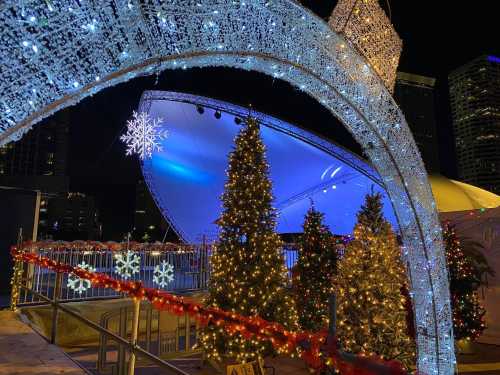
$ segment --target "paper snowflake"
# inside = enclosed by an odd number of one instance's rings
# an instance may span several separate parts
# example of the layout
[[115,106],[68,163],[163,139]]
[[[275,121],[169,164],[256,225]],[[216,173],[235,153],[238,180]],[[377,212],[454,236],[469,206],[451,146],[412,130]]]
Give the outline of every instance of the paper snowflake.
[[160,264],[155,266],[153,274],[153,282],[157,284],[161,287],[165,287],[174,280],[174,269],[173,265],[163,260]]
[[162,149],[160,141],[164,140],[169,133],[160,126],[163,119],[159,118],[152,119],[146,111],[138,113],[134,111],[133,114],[133,118],[127,121],[127,133],[121,136],[120,138],[127,146],[126,155],[136,154],[143,160],[147,158],[151,158],[153,151],[162,151]]
[[[89,280],[78,277],[74,273],[70,273],[69,277],[68,275],[67,287],[81,294],[85,291],[91,287],[91,283]],[[77,265],[77,267],[86,270],[90,272],[95,272],[96,269],[83,261],[83,262]]]
[[133,252],[129,250],[122,254],[120,253],[115,255],[115,262],[116,260],[115,268],[115,272],[119,274],[123,279],[127,279],[131,278],[134,273],[139,273],[140,269],[140,260],[141,260],[140,256]]

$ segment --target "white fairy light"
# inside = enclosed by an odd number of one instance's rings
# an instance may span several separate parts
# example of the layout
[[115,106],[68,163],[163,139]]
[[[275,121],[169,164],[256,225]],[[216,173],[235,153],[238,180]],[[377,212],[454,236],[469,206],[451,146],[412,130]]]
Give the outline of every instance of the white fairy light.
[[143,160],[147,158],[151,158],[154,151],[162,151],[161,143],[160,142],[167,137],[167,131],[163,129],[160,124],[164,121],[160,118],[152,119],[147,112],[142,112],[138,113],[134,111],[133,114],[133,118],[127,122],[127,132],[119,138],[127,145],[126,155],[136,154]]
[[153,274],[153,282],[158,285],[162,288],[166,287],[168,284],[174,281],[174,266],[164,260],[160,264],[155,266]]
[[[70,273],[68,277],[67,284],[68,288],[73,290],[78,293],[81,294],[87,290],[91,287],[91,283],[89,280],[78,277],[74,273]],[[95,272],[96,269],[84,261],[76,266],[79,268],[91,272]]]
[[343,35],[364,56],[383,81],[387,88],[392,92],[394,88],[396,77],[396,73],[402,49],[402,42],[400,38],[383,10],[380,6],[378,0],[339,0],[330,17],[329,23],[334,30]]
[[[271,76],[277,72],[286,72],[282,79],[305,91],[339,118],[356,138],[382,178],[400,224],[402,241],[408,253],[404,262],[408,264],[414,305],[418,353],[418,370],[423,373],[454,374],[455,361],[448,279],[440,226],[426,172],[406,121],[390,94],[391,82],[389,71],[382,69],[354,43],[333,30],[328,24],[305,9],[296,0],[248,1],[215,0],[152,2],[103,0],[98,2],[65,0],[54,1],[25,0],[7,2],[0,7],[0,24],[3,32],[0,47],[2,66],[0,70],[0,103],[8,103],[10,111],[0,111],[0,146],[18,139],[37,122],[61,109],[74,104],[106,88],[132,79],[143,74],[152,74],[166,69],[223,66],[261,72]],[[155,14],[168,15],[166,27],[159,27]],[[94,30],[81,27],[99,19]],[[214,27],[203,27],[209,21],[213,21]],[[36,23],[29,22],[29,16],[36,17]],[[125,49],[127,53],[126,59],[120,55]],[[374,0],[363,0],[364,5]]]
[[123,279],[129,279],[135,274],[140,272],[140,263],[141,259],[139,255],[129,250],[124,253],[119,253],[115,254],[115,272],[119,274]]

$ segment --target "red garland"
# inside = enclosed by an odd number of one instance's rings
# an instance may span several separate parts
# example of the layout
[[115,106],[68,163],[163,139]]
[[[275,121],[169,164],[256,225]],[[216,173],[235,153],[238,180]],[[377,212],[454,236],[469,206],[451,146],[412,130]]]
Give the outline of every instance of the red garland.
[[301,332],[292,332],[285,330],[283,326],[278,323],[266,321],[258,316],[248,317],[219,309],[206,307],[157,289],[143,287],[141,282],[117,280],[105,274],[93,272],[69,265],[57,262],[45,257],[39,256],[34,253],[22,253],[14,245],[11,250],[11,254],[15,260],[36,264],[59,273],[72,273],[81,278],[89,280],[93,287],[111,288],[118,292],[126,293],[134,299],[147,300],[158,310],[164,310],[177,315],[188,314],[202,325],[214,324],[218,326],[224,326],[226,332],[232,335],[238,333],[247,339],[252,337],[262,340],[267,340],[271,342],[274,348],[283,350],[287,353],[292,353],[299,348],[301,357],[310,367],[318,372],[326,368],[326,362],[332,363],[344,375],[354,374],[369,375],[375,375],[380,372],[370,369],[377,365],[384,368],[384,374],[393,375],[407,374],[398,361],[384,361],[377,357],[371,358],[360,356],[356,356],[354,361],[345,360],[336,345],[337,340],[332,340],[332,344],[326,344],[328,332],[324,331],[313,333],[305,331]]

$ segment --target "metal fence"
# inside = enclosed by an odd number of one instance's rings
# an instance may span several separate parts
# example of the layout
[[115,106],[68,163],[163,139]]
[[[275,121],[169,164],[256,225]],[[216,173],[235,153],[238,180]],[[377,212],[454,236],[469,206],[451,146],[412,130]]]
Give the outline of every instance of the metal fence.
[[[25,250],[61,263],[83,268],[108,275],[115,279],[122,280],[141,281],[144,286],[182,294],[189,292],[207,290],[210,277],[210,259],[215,247],[209,244],[191,245],[177,245],[147,246],[140,248],[113,250],[109,248],[91,248],[83,246],[75,246],[71,243],[54,246],[57,243],[48,243],[48,246],[39,246],[29,247]],[[36,293],[28,293],[26,289],[21,292],[16,301],[17,305],[27,305],[39,302],[38,293],[52,299],[56,281],[56,274],[49,270],[38,265],[24,265],[25,269],[23,273],[30,290]],[[63,274],[60,283],[60,300],[69,301],[90,300],[94,299],[119,297],[120,293],[110,289],[92,287],[90,282],[79,279],[70,274]],[[298,258],[298,252],[294,245],[288,245],[283,248],[283,258],[287,268],[290,281],[292,276],[292,269]]]

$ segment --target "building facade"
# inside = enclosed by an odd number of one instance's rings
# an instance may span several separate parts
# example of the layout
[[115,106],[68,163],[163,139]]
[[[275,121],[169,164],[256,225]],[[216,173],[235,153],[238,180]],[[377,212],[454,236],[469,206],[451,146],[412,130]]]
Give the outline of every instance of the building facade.
[[53,192],[68,191],[69,185],[67,176],[69,147],[69,136],[70,114],[69,110],[63,110],[50,118],[47,123],[35,126],[18,141],[10,143],[0,148],[0,185],[29,189],[36,189],[45,192]]
[[463,181],[483,188],[500,195],[500,58],[493,56],[480,56],[452,72],[449,76],[449,89],[459,176]]
[[439,173],[440,169],[439,154],[437,135],[435,111],[435,98],[434,93],[435,79],[419,75],[402,72],[398,72],[394,94],[395,99],[405,116],[420,152],[428,173]]
[[70,241],[75,240],[101,240],[102,227],[99,221],[98,211],[93,197],[80,193],[59,193],[57,194],[43,194],[41,199],[38,228],[38,238],[43,239],[66,240]]
[[137,241],[150,242],[170,240],[176,240],[175,232],[169,230],[169,226],[167,222],[156,205],[146,184],[143,180],[137,182],[136,191],[136,198],[134,216],[134,229],[132,234],[132,238]]

